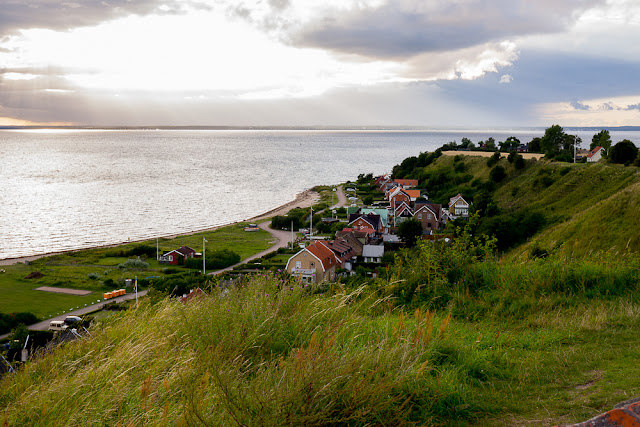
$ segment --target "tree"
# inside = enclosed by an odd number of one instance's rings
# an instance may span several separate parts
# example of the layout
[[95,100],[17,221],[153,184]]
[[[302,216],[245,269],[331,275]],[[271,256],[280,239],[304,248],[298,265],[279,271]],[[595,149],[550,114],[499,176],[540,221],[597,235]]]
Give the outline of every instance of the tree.
[[560,152],[564,145],[566,135],[562,127],[558,125],[553,125],[546,129],[544,136],[540,140],[541,150],[545,153],[545,157],[553,158]]
[[612,143],[610,135],[608,130],[602,130],[593,136],[592,141],[590,145],[590,150],[593,150],[595,147],[600,146],[604,148],[606,153],[609,153],[610,148]]
[[406,220],[399,224],[397,234],[404,243],[409,247],[413,247],[422,234],[422,230],[423,231],[421,222],[416,219],[412,219],[410,220]]
[[541,152],[541,138],[537,137],[535,137],[529,142],[529,146],[528,151],[533,153],[537,153]]
[[609,157],[614,163],[625,164],[630,163],[634,161],[638,155],[638,149],[632,141],[626,139],[619,142],[613,146],[610,150]]
[[495,139],[493,137],[489,137],[484,144],[484,148],[494,150],[496,149]]
[[517,138],[513,136],[509,136],[505,141],[505,143],[508,143],[507,148],[507,150],[514,150],[518,149],[521,144],[521,141]]
[[496,165],[490,172],[490,179],[494,182],[498,183],[505,179],[506,177],[506,173],[505,168],[500,165]]
[[469,138],[463,137],[461,141],[461,143],[460,147],[470,149],[474,148],[474,144],[473,143]]
[[487,166],[491,167],[497,163],[500,159],[501,155],[500,154],[497,150],[492,156],[487,159]]

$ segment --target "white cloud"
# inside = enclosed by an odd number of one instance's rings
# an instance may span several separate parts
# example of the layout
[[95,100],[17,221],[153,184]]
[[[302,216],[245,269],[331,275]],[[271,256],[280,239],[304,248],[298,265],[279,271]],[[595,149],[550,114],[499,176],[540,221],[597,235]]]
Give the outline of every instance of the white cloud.
[[513,81],[513,77],[509,74],[505,74],[500,77],[499,83],[503,84],[507,84],[512,82]]

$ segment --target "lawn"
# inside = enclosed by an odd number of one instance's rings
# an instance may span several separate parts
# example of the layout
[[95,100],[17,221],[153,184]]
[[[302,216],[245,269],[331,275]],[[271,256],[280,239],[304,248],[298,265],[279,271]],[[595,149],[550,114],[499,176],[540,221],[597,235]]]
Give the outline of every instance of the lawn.
[[[158,263],[155,258],[147,259],[150,268],[142,270],[123,270],[118,268],[118,264],[125,262],[129,257],[119,255],[141,244],[156,247],[156,240],[149,240],[144,242],[121,245],[116,247],[89,249],[41,258],[31,262],[27,265],[20,263],[4,267],[6,273],[0,273],[0,313],[29,311],[44,319],[72,308],[81,307],[102,298],[102,293],[118,287],[122,279],[142,278],[162,275],[167,265]],[[184,245],[189,246],[201,253],[203,236],[207,241],[206,246],[208,252],[225,249],[238,253],[243,259],[268,248],[272,245],[273,237],[264,230],[249,233],[242,230],[247,223],[239,223],[211,231],[159,240],[160,252],[178,248]],[[41,286],[48,286],[90,290],[92,294],[85,296],[78,296],[39,291],[34,290]],[[36,271],[42,273],[42,277],[26,280],[27,275]],[[89,278],[90,273],[99,278],[93,280]],[[105,283],[110,278],[113,282]]]

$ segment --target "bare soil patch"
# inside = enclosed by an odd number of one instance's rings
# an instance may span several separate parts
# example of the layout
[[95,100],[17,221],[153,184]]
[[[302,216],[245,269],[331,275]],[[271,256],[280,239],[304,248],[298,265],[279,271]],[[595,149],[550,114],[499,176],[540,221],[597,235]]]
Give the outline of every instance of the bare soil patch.
[[67,288],[63,288],[51,287],[44,286],[34,289],[41,291],[58,293],[76,295],[82,296],[87,295],[92,293],[92,291],[84,290],[80,290]]
[[33,271],[35,272],[32,272],[23,278],[26,279],[38,279],[44,276],[45,275],[38,271]]
[[[493,156],[494,152],[474,151],[443,151],[442,154],[452,156],[458,155],[477,156],[485,157],[489,157]],[[538,160],[544,156],[544,154],[522,152],[524,153],[517,153],[522,155],[524,159],[529,159],[533,158]],[[501,153],[501,155],[505,157],[508,156],[508,153]]]

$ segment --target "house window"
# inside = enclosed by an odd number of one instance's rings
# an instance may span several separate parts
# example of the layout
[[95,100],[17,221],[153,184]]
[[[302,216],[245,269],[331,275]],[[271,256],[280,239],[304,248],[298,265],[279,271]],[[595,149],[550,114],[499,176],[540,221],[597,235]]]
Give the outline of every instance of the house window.
[[173,261],[173,256],[171,255],[168,256],[169,261]]
[[427,214],[427,219],[430,220],[432,219],[432,215],[431,214]]
[[296,261],[296,268],[299,268],[297,269],[301,268],[301,261]]
[[422,219],[422,215],[420,212],[418,215],[418,219]]

